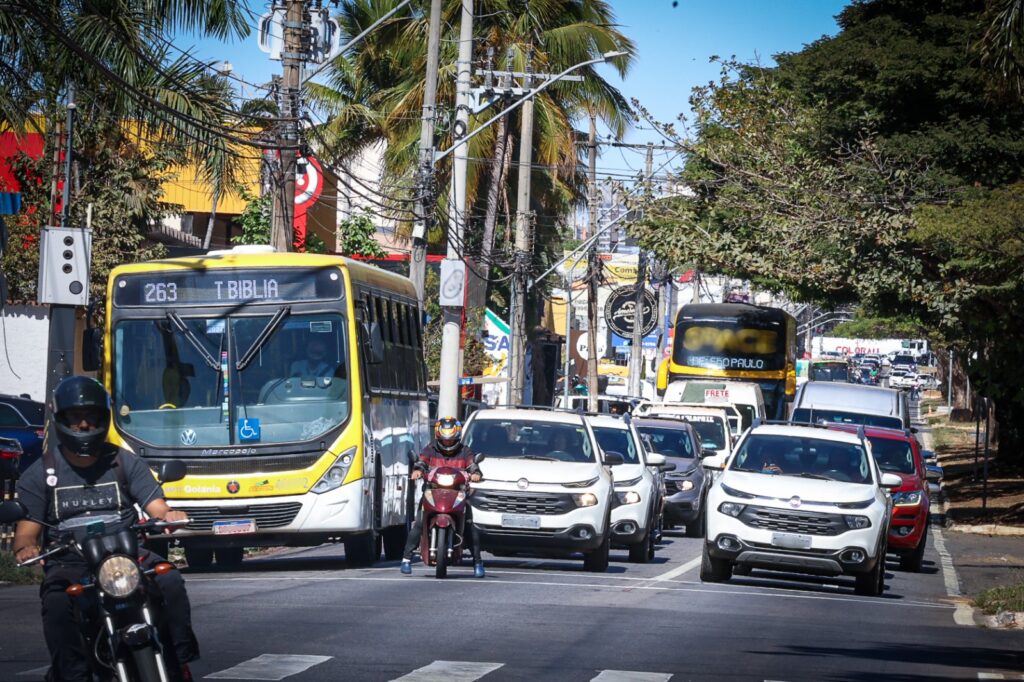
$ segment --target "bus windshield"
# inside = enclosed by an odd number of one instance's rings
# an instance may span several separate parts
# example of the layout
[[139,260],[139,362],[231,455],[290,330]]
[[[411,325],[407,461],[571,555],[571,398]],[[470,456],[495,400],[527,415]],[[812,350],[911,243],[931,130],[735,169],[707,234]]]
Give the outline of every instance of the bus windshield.
[[126,433],[152,446],[197,448],[241,444],[278,444],[313,440],[345,422],[350,412],[349,368],[344,317],[337,313],[298,313],[276,307],[256,315],[207,316],[167,312],[164,317],[123,319],[115,323],[113,337],[113,400],[116,425]]

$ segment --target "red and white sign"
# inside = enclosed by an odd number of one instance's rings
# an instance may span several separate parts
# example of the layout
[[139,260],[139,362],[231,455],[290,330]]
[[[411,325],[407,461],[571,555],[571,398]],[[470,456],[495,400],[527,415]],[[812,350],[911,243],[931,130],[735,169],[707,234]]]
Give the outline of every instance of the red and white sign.
[[305,167],[305,172],[296,172],[295,185],[294,236],[294,245],[297,250],[304,252],[307,232],[307,211],[318,201],[323,189],[323,171],[318,161],[313,156],[305,157],[299,156],[299,168]]
[[715,402],[729,402],[729,393],[728,389],[705,389],[704,394],[704,401],[708,403]]

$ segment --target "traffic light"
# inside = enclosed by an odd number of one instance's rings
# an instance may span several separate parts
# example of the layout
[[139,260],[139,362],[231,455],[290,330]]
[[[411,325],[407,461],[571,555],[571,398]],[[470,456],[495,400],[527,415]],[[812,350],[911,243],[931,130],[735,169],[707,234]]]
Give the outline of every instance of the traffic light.
[[79,228],[53,227],[43,227],[40,245],[40,261],[37,298],[40,303],[63,305],[87,305],[89,296],[89,280],[91,245],[91,231]]

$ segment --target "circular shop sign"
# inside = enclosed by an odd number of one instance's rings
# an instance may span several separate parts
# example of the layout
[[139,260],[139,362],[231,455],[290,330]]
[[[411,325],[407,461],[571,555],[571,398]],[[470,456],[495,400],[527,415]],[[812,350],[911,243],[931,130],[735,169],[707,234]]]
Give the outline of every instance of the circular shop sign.
[[[635,315],[635,287],[620,287],[612,292],[606,300],[604,315],[609,328],[616,334],[624,338],[632,337]],[[657,325],[657,301],[654,295],[644,288],[643,301],[641,335],[645,336],[653,332]]]

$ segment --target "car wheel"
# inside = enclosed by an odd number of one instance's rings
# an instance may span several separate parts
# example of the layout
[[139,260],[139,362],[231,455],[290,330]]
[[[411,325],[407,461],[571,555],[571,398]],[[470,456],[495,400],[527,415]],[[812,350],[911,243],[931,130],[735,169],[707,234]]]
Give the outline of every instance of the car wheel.
[[629,546],[629,561],[632,563],[648,563],[652,557],[650,551],[653,545],[651,538],[650,533],[645,533],[641,541]]
[[866,573],[856,575],[855,593],[864,596],[871,596],[875,597],[880,596],[884,588],[884,553],[883,553],[872,570]]
[[729,580],[732,575],[732,564],[727,560],[714,558],[710,556],[706,542],[703,546],[700,574],[700,579],[704,582],[723,582]]
[[584,569],[589,572],[597,572],[601,573],[606,572],[609,564],[610,542],[610,537],[606,532],[604,540],[598,548],[585,554],[584,559]]
[[910,572],[916,573],[920,572],[922,568],[923,558],[927,542],[928,531],[927,520],[925,529],[917,546],[910,553],[900,557],[900,570]]
[[705,517],[702,510],[694,522],[686,525],[685,530],[685,536],[692,538],[703,538],[705,534]]

